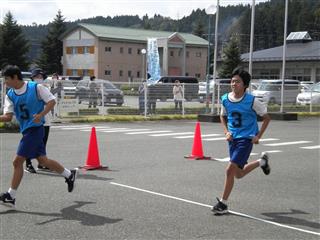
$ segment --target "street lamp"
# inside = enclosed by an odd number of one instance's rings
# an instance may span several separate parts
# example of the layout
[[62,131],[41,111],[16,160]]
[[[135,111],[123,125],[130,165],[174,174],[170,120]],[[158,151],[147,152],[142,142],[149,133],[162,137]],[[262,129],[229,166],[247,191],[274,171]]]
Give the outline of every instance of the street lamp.
[[145,72],[146,74],[145,67],[145,61],[146,51],[147,53],[146,49],[142,49],[141,51],[142,57],[142,74],[141,72],[142,79],[146,79],[146,77]]
[[[206,14],[209,15],[208,18],[208,61],[207,66],[206,85],[206,113],[209,113],[209,105],[210,87],[210,66],[210,46],[211,32],[210,34],[211,26],[210,16],[215,14],[217,10],[218,9],[216,5],[211,5],[205,9]],[[217,4],[218,2],[220,0],[217,0]],[[217,28],[216,29],[217,31]],[[217,37],[217,34],[216,35]],[[216,43],[215,44],[216,46]],[[216,53],[215,54],[216,56]]]

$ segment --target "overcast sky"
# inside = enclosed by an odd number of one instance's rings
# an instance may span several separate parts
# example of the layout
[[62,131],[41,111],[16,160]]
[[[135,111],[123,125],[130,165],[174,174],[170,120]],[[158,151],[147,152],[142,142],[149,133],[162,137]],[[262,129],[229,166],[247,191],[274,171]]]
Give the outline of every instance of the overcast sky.
[[[198,8],[205,9],[209,6],[217,2],[214,0],[0,0],[0,22],[2,22],[5,15],[9,10],[13,15],[15,20],[17,20],[18,24],[27,25],[31,25],[32,23],[41,24],[46,24],[54,19],[59,9],[62,11],[62,15],[66,18],[66,21],[71,21],[98,16],[111,17],[118,15],[139,15],[140,18],[147,13],[150,18],[155,14],[159,14],[166,17],[170,17],[174,19],[179,19],[190,14],[194,10]],[[220,5],[224,6],[232,4],[232,5],[243,4],[251,4],[253,0],[220,0]],[[267,0],[255,0],[256,4]]]

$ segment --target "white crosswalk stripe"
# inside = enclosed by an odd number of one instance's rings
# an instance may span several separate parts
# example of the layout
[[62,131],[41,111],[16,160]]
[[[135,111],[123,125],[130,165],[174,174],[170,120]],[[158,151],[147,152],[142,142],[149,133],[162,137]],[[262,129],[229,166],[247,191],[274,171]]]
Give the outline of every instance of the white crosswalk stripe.
[[161,130],[159,131],[148,131],[140,132],[136,132],[124,133],[130,135],[147,134],[158,133],[173,132],[169,130]]
[[[191,136],[181,136],[175,137],[173,138],[181,139],[194,138],[194,135],[189,135]],[[216,136],[220,136],[223,134],[203,134],[202,137],[211,137]]]
[[273,141],[276,141],[280,139],[276,138],[266,138],[264,139],[260,139],[259,142]]
[[268,144],[264,144],[264,146],[283,146],[290,145],[303,144],[312,142],[310,141],[294,141],[292,142],[288,142],[276,143]]
[[181,133],[177,132],[179,133],[168,133],[156,134],[148,135],[154,137],[168,136],[183,135],[190,134],[193,132],[179,132]]
[[203,141],[213,141],[226,140],[226,137],[219,137],[217,138],[213,138],[203,139]]
[[316,146],[311,146],[301,147],[299,148],[306,149],[320,149],[320,145],[314,145]]
[[101,132],[109,133],[118,132],[135,132],[144,131],[151,130],[149,129],[120,129],[116,130],[112,129],[110,130],[102,130]]

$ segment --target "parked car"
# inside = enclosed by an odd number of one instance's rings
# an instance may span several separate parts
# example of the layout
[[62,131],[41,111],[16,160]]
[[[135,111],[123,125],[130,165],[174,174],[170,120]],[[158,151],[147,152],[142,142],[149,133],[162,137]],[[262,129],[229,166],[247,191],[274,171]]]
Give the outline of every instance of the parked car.
[[175,81],[175,80],[179,80],[181,84],[184,84],[184,97],[187,101],[191,101],[192,99],[196,99],[198,96],[198,88],[199,90],[198,80],[196,77],[184,76],[162,76],[153,86],[153,90],[151,91],[156,94],[155,98],[162,100],[160,101],[165,101],[168,99],[173,99],[173,88]]
[[[97,103],[98,105],[102,105],[102,93],[104,97],[104,104],[115,104],[118,106],[122,106],[124,102],[124,97],[123,92],[114,85],[114,84],[107,80],[97,79],[94,80],[97,86],[97,97],[98,95]],[[88,79],[83,79],[85,80],[80,80],[76,86],[76,95],[78,98],[80,103],[83,101],[89,101],[89,96],[90,90],[89,86],[90,80]]]
[[301,81],[300,84],[301,87],[300,90],[302,92],[306,91],[310,89],[314,83],[315,82],[309,81]]
[[[318,84],[311,85],[313,86],[309,89],[301,93],[299,93],[296,99],[296,103],[299,104],[304,105],[312,103],[313,104],[320,104],[320,83],[316,83]],[[312,97],[312,102],[311,100]]]
[[[213,88],[215,87],[215,98],[217,101],[219,95],[220,97],[226,93],[231,91],[230,82],[231,84],[231,79],[216,79],[216,84],[214,87],[214,81],[212,78],[210,81],[210,87],[209,91],[210,95],[210,99],[212,99]],[[206,91],[207,83],[205,82],[200,82],[199,85],[198,98],[200,103],[201,103],[205,102],[207,89]]]
[[[256,98],[264,103],[276,104],[280,104],[281,102],[281,93],[282,81],[283,80],[280,79],[276,80],[262,80],[259,85],[258,89],[253,91],[252,93]],[[284,103],[294,103],[296,102],[296,98],[300,91],[300,82],[297,80],[288,80],[286,79],[284,83]]]

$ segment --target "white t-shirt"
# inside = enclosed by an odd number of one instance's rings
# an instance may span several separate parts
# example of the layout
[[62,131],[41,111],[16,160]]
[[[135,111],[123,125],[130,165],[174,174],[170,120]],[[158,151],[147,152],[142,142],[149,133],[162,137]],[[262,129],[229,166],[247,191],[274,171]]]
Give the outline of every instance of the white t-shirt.
[[[37,90],[38,98],[46,103],[52,100],[56,99],[49,90],[48,88],[40,84],[37,84]],[[14,105],[7,95],[5,96],[4,109],[4,114],[9,113],[14,113]],[[14,89],[14,92],[18,95],[20,95],[26,92],[27,86],[27,82],[24,82],[24,85],[19,89]],[[51,112],[51,110],[45,117],[45,125],[50,125],[52,117],[52,115],[50,118]]]
[[[258,99],[254,98],[253,109],[259,116],[262,116],[266,114],[267,113],[267,109],[266,105],[259,101]],[[228,97],[229,101],[234,102],[240,102],[245,95],[244,95],[240,98],[236,98],[231,95],[233,94],[228,94]],[[222,103],[221,106],[221,108],[220,115],[223,116],[227,115],[227,113],[225,108]]]

